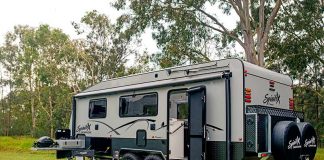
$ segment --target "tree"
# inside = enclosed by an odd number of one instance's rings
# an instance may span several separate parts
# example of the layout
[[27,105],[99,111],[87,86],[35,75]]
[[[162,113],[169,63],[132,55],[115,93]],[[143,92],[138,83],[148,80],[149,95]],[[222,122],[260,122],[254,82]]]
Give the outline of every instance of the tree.
[[[167,0],[134,0],[130,1],[124,0],[118,0],[112,5],[119,10],[129,10],[132,12],[128,12],[119,17],[118,22],[125,30],[129,37],[143,32],[146,28],[151,27],[154,31],[153,38],[157,40],[159,46],[163,51],[158,57],[158,59],[177,62],[182,60],[185,61],[208,61],[210,53],[216,53],[220,46],[216,44],[223,42],[223,48],[226,44],[237,42],[244,50],[247,61],[264,67],[264,54],[269,37],[272,25],[282,4],[281,0],[272,1],[258,0],[179,0],[175,1]],[[239,18],[236,28],[232,29],[227,28],[220,20],[218,15],[209,10],[218,8],[223,11],[223,15],[227,16],[233,13]]]
[[290,74],[297,83],[294,88],[296,107],[298,109],[305,112],[306,119],[311,122],[317,127],[317,131],[321,131],[324,127],[323,123],[324,117],[320,114],[324,109],[323,97],[324,85],[324,38],[324,32],[323,28],[324,24],[323,17],[323,5],[317,0],[303,0],[299,1],[292,1],[282,6],[283,9],[278,13],[278,18],[273,27],[273,31],[270,35],[269,48],[266,53],[267,67],[276,71]]
[[302,78],[298,76],[315,70],[315,68],[322,68],[324,63],[324,33],[323,26],[324,24],[322,6],[318,0],[304,0],[302,1],[293,1],[288,5],[284,5],[282,10],[279,14],[277,22],[274,25],[274,29],[270,37],[269,48],[266,55],[267,59],[268,67],[278,70],[282,69],[295,77],[293,78]]
[[[75,56],[78,50],[75,45],[68,36],[58,29],[52,28],[47,25],[42,25],[37,28],[33,28],[28,26],[16,26],[13,32],[9,32],[6,37],[6,43],[1,48],[1,63],[10,75],[7,80],[12,89],[9,94],[2,102],[6,103],[9,108],[8,113],[9,120],[15,120],[15,125],[8,122],[10,130],[15,132],[10,135],[16,134],[20,134],[20,131],[15,129],[15,126],[21,126],[20,124],[25,123],[25,126],[29,129],[32,136],[36,136],[39,133],[45,133],[54,136],[54,129],[59,126],[63,127],[68,125],[66,120],[70,113],[71,97],[74,91],[72,86],[76,83],[70,76],[76,70],[74,65],[79,57]],[[19,116],[23,111],[25,116]],[[29,110],[23,109],[28,108]]]
[[41,25],[35,32],[35,42],[37,45],[36,49],[39,55],[39,60],[37,69],[36,73],[37,79],[36,89],[37,87],[39,106],[47,116],[50,128],[50,135],[54,137],[54,129],[56,128],[55,124],[59,121],[55,119],[55,113],[63,110],[70,109],[70,96],[69,77],[69,62],[73,61],[75,53],[70,51],[74,51],[74,47],[68,36],[58,29],[52,29],[46,25]]
[[[107,16],[93,11],[83,17],[80,24],[73,23],[81,36],[85,35],[86,39],[71,40],[62,30],[45,25],[41,25],[36,28],[28,26],[15,26],[13,31],[6,34],[5,43],[0,46],[0,66],[3,66],[0,79],[1,95],[0,121],[5,123],[0,128],[4,135],[24,135],[29,134],[32,136],[47,135],[54,136],[54,130],[57,128],[67,128],[71,111],[71,97],[78,92],[100,81],[131,73],[138,72],[143,70],[140,65],[146,66],[147,58],[139,56],[137,66],[126,70],[125,64],[127,60],[127,56],[135,53],[132,39],[127,39],[123,33],[110,23]],[[9,94],[5,96],[2,91],[6,87],[10,88]],[[8,76],[2,76],[2,73],[7,73]]]
[[81,36],[86,36],[85,40],[78,43],[83,46],[84,50],[84,54],[82,54],[83,60],[85,64],[86,77],[90,79],[90,85],[93,85],[98,82],[119,76],[124,75],[125,65],[127,56],[136,52],[130,48],[131,40],[124,38],[123,34],[118,31],[113,24],[111,24],[109,19],[105,14],[101,14],[94,10],[94,11],[89,12],[81,19],[81,23],[72,22],[72,23],[77,33]]
[[11,112],[12,114],[12,98],[12,94],[11,93],[14,87],[14,80],[13,82],[14,73],[17,72],[18,58],[17,59],[18,53],[18,48],[16,45],[12,44],[16,38],[17,37],[13,34],[8,33],[5,38],[5,46],[1,47],[0,50],[0,61],[1,65],[4,69],[6,74],[6,78],[2,79],[2,86],[9,86],[9,91],[8,98],[2,100],[2,104],[5,116],[4,121],[4,135],[9,135],[10,133],[11,123],[12,117]]

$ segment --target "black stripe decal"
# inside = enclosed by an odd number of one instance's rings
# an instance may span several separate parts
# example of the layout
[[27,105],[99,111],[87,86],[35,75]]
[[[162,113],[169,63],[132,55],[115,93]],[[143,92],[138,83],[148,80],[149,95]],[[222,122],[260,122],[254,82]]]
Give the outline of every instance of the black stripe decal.
[[206,126],[211,128],[223,131],[224,130],[220,128],[209,124],[206,124]]
[[117,134],[117,135],[121,135],[110,126],[103,122],[100,121],[90,120],[94,122],[100,123],[106,126],[110,129],[111,129],[111,131],[107,133],[113,132]]
[[163,128],[168,126],[169,125],[164,125],[159,128],[154,131],[157,131]]
[[149,119],[139,119],[132,121],[118,127],[107,133],[114,132],[119,129],[124,127],[130,125],[127,129],[128,129],[136,123],[138,122],[145,121],[146,121],[149,126],[149,122],[154,122],[157,120]]

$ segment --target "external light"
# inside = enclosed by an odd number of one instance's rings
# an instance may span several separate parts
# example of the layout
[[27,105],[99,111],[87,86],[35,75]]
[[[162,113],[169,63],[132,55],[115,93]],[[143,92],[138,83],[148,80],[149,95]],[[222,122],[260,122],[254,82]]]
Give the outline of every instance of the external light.
[[269,155],[266,153],[261,153],[261,157],[264,158],[262,157],[267,157]]
[[247,70],[244,70],[244,76],[247,76]]
[[293,98],[289,98],[289,109],[294,110],[294,99]]
[[275,81],[271,80],[269,82],[269,90],[271,91],[275,91],[274,84],[275,86]]
[[245,102],[247,103],[251,103],[251,97],[252,99],[251,93],[251,89],[249,88],[245,88]]

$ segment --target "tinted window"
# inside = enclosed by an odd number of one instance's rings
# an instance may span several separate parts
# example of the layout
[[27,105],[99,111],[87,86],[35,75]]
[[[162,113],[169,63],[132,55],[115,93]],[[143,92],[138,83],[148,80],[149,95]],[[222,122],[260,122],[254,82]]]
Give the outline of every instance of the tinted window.
[[133,117],[152,116],[156,116],[158,111],[157,100],[157,94],[155,93],[151,93],[149,94],[142,94],[138,95],[124,96],[120,97],[120,117]]
[[89,107],[89,117],[90,119],[99,118],[104,118],[106,117],[107,105],[107,100],[105,99],[96,99],[94,100],[90,100]]

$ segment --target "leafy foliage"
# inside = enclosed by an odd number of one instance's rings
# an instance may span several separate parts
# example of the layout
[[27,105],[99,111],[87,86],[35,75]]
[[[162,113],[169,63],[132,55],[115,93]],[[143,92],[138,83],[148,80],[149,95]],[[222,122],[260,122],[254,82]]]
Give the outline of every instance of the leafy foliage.
[[[50,126],[50,134],[53,135],[56,126],[67,126],[68,112],[62,112],[70,109],[70,97],[72,92],[69,86],[72,83],[67,75],[71,74],[71,67],[68,63],[68,59],[74,59],[72,50],[76,49],[73,45],[68,36],[58,29],[53,29],[46,25],[40,25],[37,29],[26,26],[16,26],[14,32],[7,34],[6,43],[1,49],[1,54],[3,58],[1,62],[8,72],[9,76],[7,80],[10,86],[10,94],[3,101],[2,107],[9,106],[3,109],[12,114],[7,117],[7,127],[13,132],[17,134],[26,134],[26,130],[30,130],[30,134],[35,136],[36,132],[44,132],[48,130],[45,126]],[[56,113],[66,113],[61,115],[54,119]],[[36,125],[43,122],[43,128]],[[27,124],[26,119],[31,119]],[[39,114],[41,112],[46,114]]]
[[125,37],[123,33],[116,28],[113,24],[111,24],[109,19],[105,14],[101,14],[94,10],[95,11],[87,12],[86,15],[81,19],[81,23],[74,22],[72,23],[78,34],[86,37],[82,42],[82,47],[84,50],[84,54],[88,57],[86,63],[85,70],[86,68],[86,73],[91,73],[87,75],[91,81],[91,86],[98,82],[119,76],[125,75],[125,65],[127,58],[130,54],[134,54],[137,52],[130,47],[130,45],[133,41],[129,37]]
[[[265,48],[273,22],[282,3],[281,0],[264,2],[265,0],[255,1],[257,0],[247,1],[219,0],[179,0],[175,1],[169,0],[130,0],[116,0],[113,6],[119,10],[127,10],[128,12],[119,17],[118,22],[119,27],[123,29],[128,37],[137,36],[145,31],[146,28],[151,28],[154,32],[152,36],[157,42],[161,52],[154,55],[153,58],[161,67],[168,67],[188,63],[196,63],[206,61],[217,56],[225,57],[230,55],[231,47],[238,43],[245,51],[246,58],[249,62],[263,66]],[[222,16],[228,16],[234,13],[238,17],[237,26],[233,29],[226,27],[220,20]],[[223,14],[211,10],[221,9]]]
[[[94,84],[107,79],[128,74],[132,74],[146,70],[150,70],[149,64],[149,59],[147,55],[138,55],[137,53],[130,44],[134,42],[132,38],[127,38],[124,33],[111,24],[107,16],[99,13],[96,10],[88,13],[82,18],[80,23],[73,23],[73,25],[80,36],[86,36],[82,39],[72,40],[64,33],[60,29],[52,28],[47,25],[41,25],[36,28],[25,26],[16,26],[13,32],[8,32],[5,38],[5,42],[0,48],[0,64],[4,71],[1,71],[1,77],[0,85],[1,89],[0,108],[0,120],[2,125],[0,125],[0,135],[24,135],[28,134],[32,136],[49,135],[53,137],[55,128],[68,128],[71,111],[71,97],[78,92]],[[136,64],[132,67],[126,69],[125,64],[129,55],[135,55],[137,59]],[[3,92],[5,87],[9,87],[9,94],[5,96]]]
[[[71,99],[72,95],[96,83],[110,78],[152,70],[152,66],[162,68],[191,63],[198,63],[212,60],[216,57],[239,57],[233,48],[238,44],[245,50],[245,59],[263,67],[264,53],[267,64],[267,68],[292,75],[296,84],[295,89],[296,108],[305,112],[306,118],[315,125],[319,133],[323,135],[323,87],[324,83],[323,48],[323,7],[318,0],[289,1],[273,0],[268,1],[262,0],[239,1],[227,0],[130,0],[117,0],[112,4],[119,10],[127,11],[117,19],[116,25],[112,23],[107,16],[96,11],[87,12],[79,22],[72,22],[73,26],[81,38],[72,40],[59,29],[53,28],[47,25],[41,25],[35,28],[27,26],[16,26],[13,31],[6,34],[4,44],[0,46],[0,64],[2,68],[0,79],[1,94],[0,107],[0,135],[22,135],[29,134],[33,136],[44,135],[53,135],[54,129],[67,127],[69,122]],[[153,54],[146,51],[142,53],[136,48],[140,42],[140,37],[148,28],[153,30],[152,38],[156,40],[160,51]],[[234,28],[228,28],[220,21],[222,16],[236,15],[239,19]],[[128,57],[135,57],[134,66],[127,66]],[[10,93],[4,97],[3,88],[8,88]],[[222,12],[214,11],[218,9]]]
[[324,112],[324,60],[324,32],[323,28],[324,24],[323,17],[323,5],[317,0],[304,0],[300,1],[293,1],[288,4],[283,5],[283,10],[279,13],[277,21],[274,25],[274,29],[270,36],[269,49],[266,54],[267,67],[274,70],[291,75],[296,82],[294,91],[295,93],[296,109],[306,112],[305,113],[307,121],[312,122],[316,127],[319,134],[324,134],[324,117],[322,113]]

